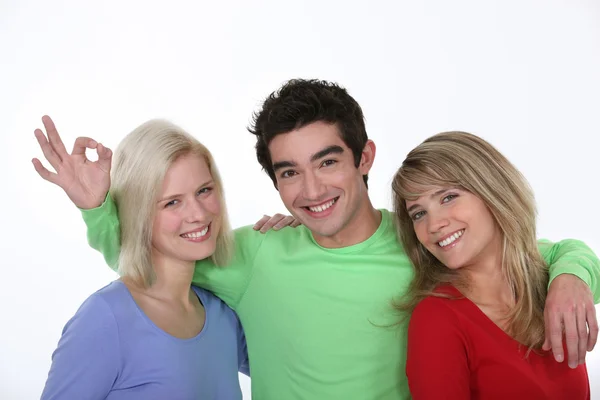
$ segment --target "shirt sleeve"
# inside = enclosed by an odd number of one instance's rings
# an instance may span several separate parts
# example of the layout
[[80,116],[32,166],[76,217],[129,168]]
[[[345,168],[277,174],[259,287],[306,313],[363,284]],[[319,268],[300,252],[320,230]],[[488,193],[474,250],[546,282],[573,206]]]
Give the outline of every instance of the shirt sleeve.
[[52,353],[52,363],[42,395],[40,400],[69,399],[94,400],[105,399],[112,388],[118,376],[120,365],[120,353],[117,326],[113,313],[103,299],[97,296],[92,296],[87,299],[74,316],[67,323],[64,328],[56,350]]
[[444,303],[442,299],[431,297],[423,300],[414,310],[409,323],[406,372],[411,393],[413,400],[428,400],[432,399],[461,400],[470,399],[470,373],[465,333],[456,316]]
[[248,376],[250,376],[249,360],[248,356],[247,345],[244,331],[238,319],[238,348],[239,372],[240,372]]
[[600,303],[600,261],[595,253],[582,241],[571,239],[567,239],[556,243],[545,240],[538,241],[539,250],[549,267],[549,271],[550,277],[549,284],[558,276],[562,274],[572,274],[578,277],[588,284],[593,294],[595,304]]
[[96,208],[90,209],[80,209],[84,221],[87,229],[87,239],[90,246],[101,253],[109,267],[115,271],[118,271],[118,264],[121,245],[120,240],[120,225],[117,208],[110,194],[107,195],[103,204]]

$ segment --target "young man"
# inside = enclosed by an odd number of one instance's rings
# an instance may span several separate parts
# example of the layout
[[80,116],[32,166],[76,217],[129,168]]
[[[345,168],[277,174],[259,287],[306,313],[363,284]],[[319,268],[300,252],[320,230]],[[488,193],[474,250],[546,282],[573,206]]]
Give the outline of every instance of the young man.
[[[367,177],[375,157],[375,144],[367,138],[361,107],[345,90],[334,83],[293,79],[268,97],[257,114],[250,130],[256,137],[257,158],[272,180],[286,207],[303,225],[299,228],[270,231],[263,235],[247,226],[235,231],[236,254],[228,267],[216,267],[205,261],[197,263],[194,283],[212,291],[230,305],[238,314],[245,330],[249,351],[253,399],[410,399],[405,374],[406,325],[397,325],[400,316],[393,311],[392,301],[403,295],[412,278],[412,267],[397,240],[391,212],[374,208],[368,196]],[[599,300],[600,261],[587,246],[578,241],[567,240],[551,246],[540,246],[550,267],[552,280],[546,308],[548,333],[554,335],[546,341],[559,358],[562,353],[562,323],[567,331],[569,361],[578,364],[596,341],[597,327],[590,286]],[[90,245],[101,252],[112,269],[117,269],[119,250],[119,224],[116,208],[110,196],[106,196],[110,153],[95,142],[83,138],[77,140],[75,153],[80,155],[84,146],[100,148],[99,161],[105,173],[87,181],[67,178],[58,183],[82,210],[87,227]],[[50,126],[48,137],[62,147],[54,127]],[[577,321],[590,324],[590,332],[576,331]],[[55,179],[38,163],[35,168],[47,179]],[[52,144],[39,141],[47,150]],[[581,305],[574,312],[573,304]],[[87,187],[80,182],[92,182]]]

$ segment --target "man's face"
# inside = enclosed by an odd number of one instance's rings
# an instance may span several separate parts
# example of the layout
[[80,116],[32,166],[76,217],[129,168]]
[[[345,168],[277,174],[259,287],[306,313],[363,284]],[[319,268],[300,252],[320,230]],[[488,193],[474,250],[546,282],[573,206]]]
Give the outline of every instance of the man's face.
[[288,133],[277,136],[268,144],[280,196],[289,212],[314,233],[315,237],[331,237],[337,235],[352,221],[362,206],[368,203],[367,189],[362,176],[367,174],[372,163],[362,161],[357,169],[355,165],[353,154],[343,141],[336,125],[318,121]]

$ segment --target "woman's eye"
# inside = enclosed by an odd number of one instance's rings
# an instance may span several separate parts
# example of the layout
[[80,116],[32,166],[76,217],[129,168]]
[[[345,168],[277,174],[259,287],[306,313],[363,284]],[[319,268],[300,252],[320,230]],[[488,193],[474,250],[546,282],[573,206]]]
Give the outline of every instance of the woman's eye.
[[415,213],[411,217],[413,221],[416,221],[423,217],[425,213],[424,211],[420,211]]
[[459,196],[455,194],[450,194],[445,196],[444,196],[442,200],[442,203],[446,203]]
[[165,204],[165,208],[172,206],[178,203],[178,200],[173,200],[169,201],[169,202]]

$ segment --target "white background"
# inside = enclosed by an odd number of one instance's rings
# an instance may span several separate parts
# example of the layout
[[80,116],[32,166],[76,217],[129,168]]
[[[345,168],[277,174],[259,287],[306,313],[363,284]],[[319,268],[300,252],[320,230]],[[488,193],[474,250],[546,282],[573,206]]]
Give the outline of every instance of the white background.
[[[42,156],[33,135],[43,113],[53,116],[69,149],[77,135],[88,135],[113,148],[130,131],[148,118],[165,117],[186,128],[212,150],[224,177],[233,226],[254,223],[262,214],[285,211],[276,192],[254,158],[253,137],[244,130],[259,102],[287,78],[314,77],[337,81],[346,86],[364,109],[369,134],[379,147],[370,179],[370,194],[377,207],[390,206],[390,180],[408,151],[425,138],[440,131],[458,129],[475,133],[491,141],[523,171],[536,191],[539,207],[539,236],[550,239],[579,238],[600,254],[598,155],[600,116],[600,3],[594,0],[446,1],[201,1],[108,1],[100,2],[3,0],[0,4],[0,159],[2,190],[0,201],[3,218],[0,306],[0,399],[31,399],[39,397],[61,329],[86,297],[116,277],[86,242],[83,221],[62,191],[37,177],[29,159]],[[600,398],[600,349],[587,356],[593,398]],[[249,380],[243,380],[244,389],[249,398]]]

